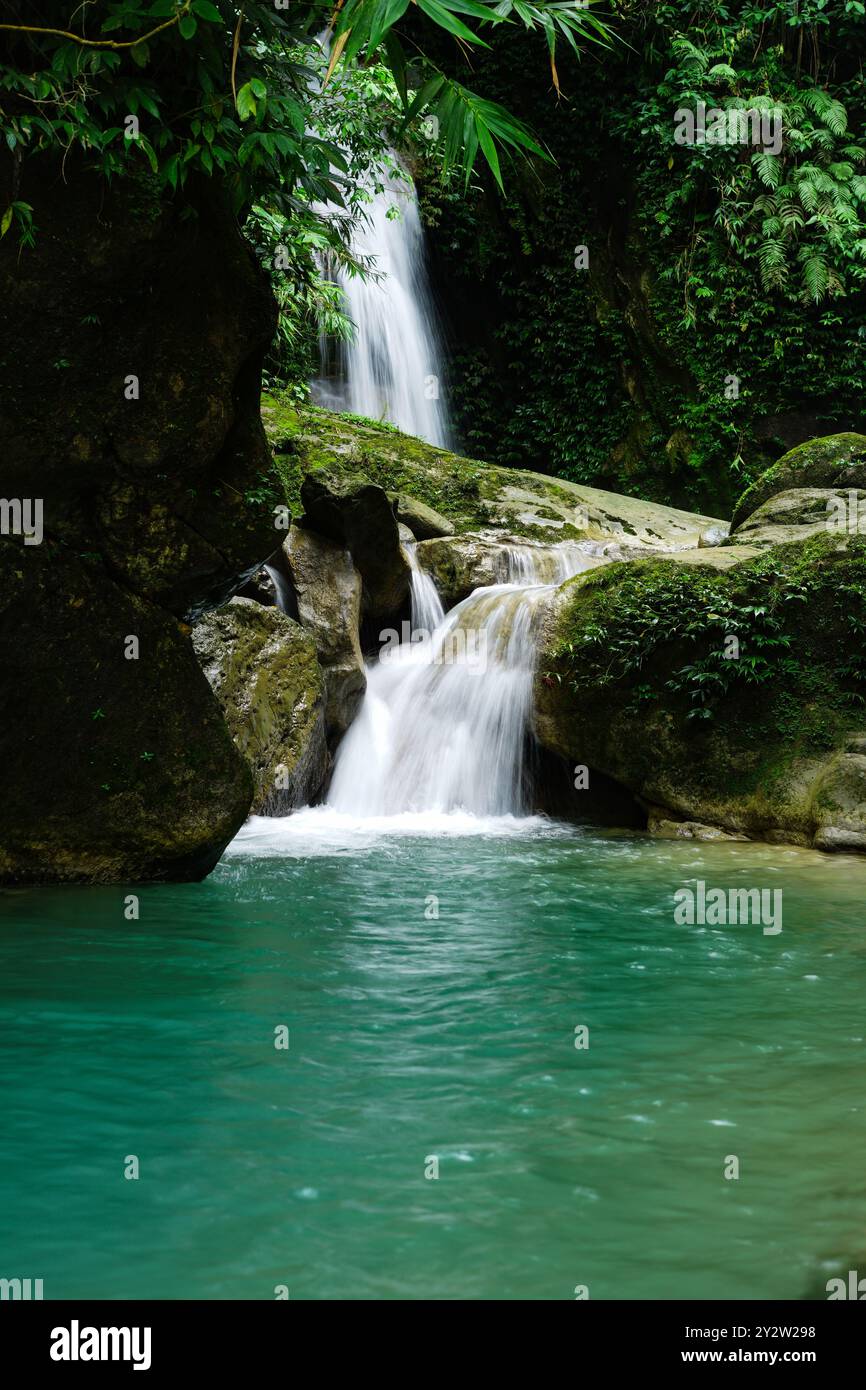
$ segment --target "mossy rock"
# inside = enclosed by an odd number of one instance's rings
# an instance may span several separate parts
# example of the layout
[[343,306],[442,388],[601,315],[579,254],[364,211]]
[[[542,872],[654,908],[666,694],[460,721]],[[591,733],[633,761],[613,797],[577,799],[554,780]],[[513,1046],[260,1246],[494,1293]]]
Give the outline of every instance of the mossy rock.
[[866,848],[866,783],[850,741],[863,735],[866,694],[866,538],[823,535],[756,553],[739,546],[615,564],[579,577],[561,589],[548,612],[536,690],[536,728],[541,743],[555,753],[609,776],[673,821],[691,821],[758,838],[780,839],[821,848]]
[[[0,450],[4,471],[3,495],[44,497],[46,532],[80,552],[97,553],[123,585],[189,622],[207,607],[223,603],[280,544],[271,507],[280,502],[259,411],[260,379],[257,363],[276,329],[276,308],[268,281],[238,227],[227,191],[219,180],[199,180],[187,190],[185,218],[168,190],[157,190],[146,168],[106,183],[70,152],[69,159],[37,154],[29,161],[27,195],[40,235],[24,257],[12,235],[0,240],[0,372],[4,385],[0,417]],[[129,373],[139,384],[138,398],[128,399]],[[14,158],[3,150],[0,165]]]
[[0,882],[136,882],[199,879],[210,871],[247,816],[254,793],[250,770],[233,743],[221,709],[195,659],[188,628],[146,600],[116,584],[96,561],[83,562],[51,542],[27,548],[16,538],[0,539],[0,646],[5,654],[0,675],[0,755],[4,772],[0,816]]
[[275,607],[237,596],[225,607],[207,615],[194,629],[193,643],[198,660],[223,709],[232,738],[251,769],[256,784],[252,810],[258,814],[279,815],[312,802],[321,790],[328,767],[323,700],[323,681],[313,636]]
[[[142,160],[122,178],[106,181],[80,151],[35,152],[27,161],[26,196],[38,233],[24,255],[13,235],[0,239],[0,450],[4,496],[43,499],[45,541],[30,548],[0,539],[0,609],[3,796],[0,811],[0,878],[15,881],[134,881],[199,878],[209,871],[249,811],[252,778],[191,649],[188,623],[205,610],[225,602],[280,544],[272,507],[282,501],[260,417],[260,363],[276,328],[276,306],[268,279],[240,230],[228,187],[221,179],[190,180],[182,201],[156,184]],[[15,155],[4,147],[0,154],[4,187],[16,186]],[[141,645],[137,660],[123,655],[127,637]]]
[[359,637],[362,589],[362,581],[349,553],[344,547],[304,527],[293,524],[284,545],[285,564],[297,601],[299,621],[312,637],[323,674],[326,732],[331,743],[335,743],[352,722],[366,687],[366,677]]
[[425,503],[404,493],[396,493],[389,495],[395,507],[398,520],[410,530],[415,540],[422,541],[452,536],[455,529],[453,523]]
[[730,543],[763,547],[805,539],[822,533],[835,534],[862,531],[861,518],[866,518],[866,491],[854,488],[847,489],[810,487],[789,489],[774,494],[754,510],[738,528]]
[[393,428],[348,415],[340,415],[312,406],[299,406],[283,397],[271,393],[263,397],[262,419],[275,454],[276,465],[292,515],[302,515],[301,489],[305,476],[324,470],[332,475],[335,469],[347,475],[360,475],[389,494],[404,493],[418,499],[465,530],[487,521],[488,512],[481,499],[480,481],[485,466],[423,442]]
[[398,613],[409,597],[410,570],[401,545],[395,506],[384,490],[361,475],[331,466],[317,469],[304,477],[301,490],[305,526],[348,550],[363,582],[363,607],[365,616],[383,622]]
[[732,533],[759,507],[775,494],[792,489],[819,488],[851,488],[866,487],[866,435],[855,433],[841,433],[811,440],[792,449],[761,475],[745,490],[736,505],[731,524]]
[[497,467],[463,457],[381,425],[291,402],[285,397],[270,395],[263,399],[262,416],[291,513],[300,516],[302,481],[320,471],[359,474],[391,495],[400,493],[417,499],[447,519],[457,535],[469,532],[536,541],[549,545],[571,540],[610,540],[655,550],[697,545],[700,534],[725,523],[720,520],[522,470]]

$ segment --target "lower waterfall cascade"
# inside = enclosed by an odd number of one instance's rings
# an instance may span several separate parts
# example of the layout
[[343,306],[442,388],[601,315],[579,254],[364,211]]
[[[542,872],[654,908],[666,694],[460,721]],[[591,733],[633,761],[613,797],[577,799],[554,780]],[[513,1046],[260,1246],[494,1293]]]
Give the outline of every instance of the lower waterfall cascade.
[[575,543],[556,547],[504,546],[500,558],[501,582],[479,587],[445,614],[432,578],[419,565],[413,545],[405,547],[412,574],[412,639],[387,647],[366,667],[367,687],[358,713],[337,751],[332,779],[324,804],[297,812],[289,818],[298,830],[312,828],[310,818],[363,827],[402,822],[403,828],[422,828],[432,823],[456,831],[527,818],[531,811],[526,758],[541,603],[559,583],[596,564],[598,559]]

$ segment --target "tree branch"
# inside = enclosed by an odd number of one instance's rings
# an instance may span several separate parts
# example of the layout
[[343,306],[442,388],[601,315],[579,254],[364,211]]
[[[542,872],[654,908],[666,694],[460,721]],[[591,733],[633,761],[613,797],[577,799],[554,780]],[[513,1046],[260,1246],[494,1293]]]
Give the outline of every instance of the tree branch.
[[84,46],[116,50],[132,48],[152,37],[162,31],[177,24],[182,16],[190,9],[192,0],[185,0],[174,16],[145,34],[131,41],[91,40],[62,29],[23,25],[0,24],[0,30],[60,36]]

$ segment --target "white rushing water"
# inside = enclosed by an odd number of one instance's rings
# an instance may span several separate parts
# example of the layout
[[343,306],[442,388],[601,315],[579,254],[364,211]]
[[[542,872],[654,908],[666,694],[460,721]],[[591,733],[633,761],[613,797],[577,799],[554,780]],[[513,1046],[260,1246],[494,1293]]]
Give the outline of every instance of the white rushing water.
[[526,757],[541,602],[554,586],[598,561],[578,546],[502,548],[503,582],[479,588],[446,614],[431,578],[419,565],[413,545],[405,549],[412,569],[412,631],[415,639],[386,649],[367,668],[367,688],[359,713],[340,745],[326,803],[276,822],[252,821],[244,831],[244,842],[252,836],[261,852],[276,852],[289,841],[305,853],[325,852],[351,835],[522,833],[531,825],[542,831],[550,823],[532,816]]
[[428,640],[407,643],[384,655],[368,672],[368,685],[362,708],[341,746],[327,803],[336,810],[359,818],[390,816],[408,811],[442,813],[463,810],[477,816],[523,815],[527,809],[523,781],[524,748],[534,665],[533,618],[543,589],[504,585],[480,589],[450,612]]
[[413,632],[433,633],[445,619],[444,609],[433,579],[419,564],[415,544],[405,544],[403,549],[410,567],[411,625]]
[[313,398],[322,406],[391,422],[403,431],[444,447],[451,446],[451,434],[446,403],[441,335],[427,273],[425,240],[414,185],[389,175],[381,192],[373,192],[367,214],[355,229],[350,249],[357,258],[372,262],[379,278],[351,276],[330,257],[324,258],[324,271],[343,291],[344,307],[355,327],[353,342],[336,344],[321,338],[322,376],[312,383]]

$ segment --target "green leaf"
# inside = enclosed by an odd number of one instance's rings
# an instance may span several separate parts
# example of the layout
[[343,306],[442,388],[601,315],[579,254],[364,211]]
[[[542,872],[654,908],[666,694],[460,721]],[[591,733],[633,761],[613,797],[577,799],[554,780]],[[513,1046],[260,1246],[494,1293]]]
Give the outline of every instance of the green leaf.
[[439,92],[445,83],[446,79],[441,73],[427,80],[414,96],[408,108],[403,126],[404,130],[419,112],[428,105]]
[[128,143],[141,149],[146,157],[154,174],[158,173],[158,161],[155,153],[148,139],[140,134],[138,140],[128,142]]
[[211,22],[222,23],[223,19],[216,7],[208,0],[193,0],[192,9],[196,15]]
[[402,47],[395,34],[389,31],[385,36],[384,43],[387,62],[394,79],[397,90],[404,108],[408,105],[406,62]]
[[11,224],[13,215],[13,209],[11,204],[5,211],[0,222],[0,239],[6,234]]
[[255,116],[257,109],[255,98],[252,92],[250,83],[245,83],[238,91],[236,104],[238,115],[242,121]]
[[487,43],[465,25],[442,3],[437,0],[416,0],[419,8],[440,27],[469,43],[486,47],[490,47]]
[[376,9],[371,21],[367,49],[370,54],[378,47],[386,34],[402,17],[408,7],[409,0],[379,0]]
[[186,40],[193,38],[197,30],[197,22],[195,18],[192,14],[187,13],[180,18],[178,26],[181,36]]
[[495,145],[488,128],[480,117],[476,116],[475,125],[480,146],[487,162],[495,178],[500,190],[504,191],[499,161]]

